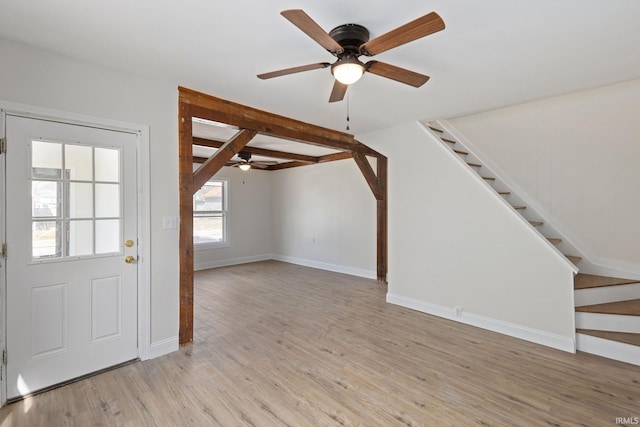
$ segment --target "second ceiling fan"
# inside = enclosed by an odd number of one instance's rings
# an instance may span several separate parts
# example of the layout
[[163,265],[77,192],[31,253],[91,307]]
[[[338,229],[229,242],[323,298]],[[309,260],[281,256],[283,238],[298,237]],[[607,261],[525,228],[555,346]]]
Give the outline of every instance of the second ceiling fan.
[[322,62],[284,69],[257,75],[261,79],[267,79],[317,69],[330,67],[335,79],[329,102],[334,102],[343,100],[349,84],[355,83],[366,71],[384,77],[418,88],[428,81],[428,76],[385,63],[374,60],[364,63],[359,60],[360,56],[373,56],[396,47],[445,29],[445,25],[441,17],[437,13],[432,12],[373,39],[369,41],[369,31],[363,26],[356,24],[346,24],[336,27],[328,33],[321,28],[313,19],[302,10],[298,9],[281,11],[282,15],[338,59],[333,63]]

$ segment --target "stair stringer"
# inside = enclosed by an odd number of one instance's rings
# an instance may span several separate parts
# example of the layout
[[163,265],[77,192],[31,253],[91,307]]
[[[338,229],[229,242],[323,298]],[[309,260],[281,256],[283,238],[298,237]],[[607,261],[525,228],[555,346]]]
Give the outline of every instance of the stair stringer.
[[639,273],[620,266],[604,265],[597,254],[583,241],[560,224],[548,210],[543,207],[526,191],[521,187],[502,169],[491,161],[490,157],[468,139],[447,120],[434,121],[442,129],[454,138],[457,142],[481,161],[486,169],[515,193],[529,209],[535,213],[544,220],[544,228],[545,234],[562,237],[562,247],[568,249],[564,252],[579,254],[582,258],[580,265],[580,272],[590,274],[640,279]]
[[[571,269],[574,275],[578,273],[579,269],[554,245],[543,234],[530,224],[528,220],[514,208],[512,204],[499,194],[496,189],[485,181],[480,174],[475,172],[465,161],[452,150],[446,150],[467,170],[486,186],[495,197],[517,217],[545,246],[563,260]],[[460,138],[449,130],[445,125],[449,123],[445,121],[435,121],[442,129],[456,139],[459,144],[467,150],[482,163],[482,167],[486,169],[494,177],[499,180],[516,193],[520,190],[510,186],[500,175],[496,174],[494,167],[489,167],[485,161],[486,156],[481,155],[477,155],[474,145],[469,146],[465,143],[460,141]],[[419,123],[425,130],[425,132],[434,138],[441,144],[447,145],[436,136],[424,123]],[[529,207],[528,201],[519,197],[519,194],[513,194],[517,197]],[[550,231],[555,233],[555,230]]]

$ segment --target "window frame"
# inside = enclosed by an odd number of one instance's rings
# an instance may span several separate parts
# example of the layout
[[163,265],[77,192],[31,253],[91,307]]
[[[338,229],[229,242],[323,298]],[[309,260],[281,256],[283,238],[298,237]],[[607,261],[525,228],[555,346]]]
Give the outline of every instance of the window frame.
[[[217,242],[199,242],[193,241],[194,249],[195,250],[230,247],[229,228],[229,190],[230,186],[229,179],[225,178],[210,178],[203,186],[203,187],[211,183],[222,183],[222,210],[202,211],[196,211],[195,206],[195,193],[193,197],[193,217],[194,223],[197,217],[222,217],[222,240]],[[194,228],[194,232],[192,237],[195,238],[195,226]]]

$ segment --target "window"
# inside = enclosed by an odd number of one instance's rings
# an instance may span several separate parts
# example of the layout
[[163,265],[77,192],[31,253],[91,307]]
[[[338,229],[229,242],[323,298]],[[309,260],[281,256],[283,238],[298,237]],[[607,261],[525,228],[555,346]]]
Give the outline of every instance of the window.
[[31,217],[31,257],[33,261],[96,256],[121,252],[121,233],[122,213],[120,164],[121,154],[119,149],[104,147],[95,147],[78,143],[66,143],[50,141],[34,140],[30,143]]
[[193,198],[193,209],[194,213],[193,224],[193,241],[196,246],[228,246],[227,222],[228,206],[228,182],[225,180],[211,180],[201,187],[195,194]]

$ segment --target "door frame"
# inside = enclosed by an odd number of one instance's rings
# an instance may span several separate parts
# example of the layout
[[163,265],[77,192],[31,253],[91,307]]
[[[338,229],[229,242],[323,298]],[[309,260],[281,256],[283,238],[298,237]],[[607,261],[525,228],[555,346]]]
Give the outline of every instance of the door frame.
[[[136,135],[137,223],[138,256],[137,273],[137,298],[138,322],[137,326],[138,346],[138,356],[140,360],[150,359],[151,336],[150,331],[151,320],[150,299],[151,255],[150,222],[150,203],[149,126],[145,125],[50,109],[0,100],[0,138],[4,139],[6,135],[6,116],[10,115],[28,118],[46,120],[67,124],[131,133]],[[6,350],[6,338],[7,330],[6,317],[7,291],[6,260],[0,255],[0,352]],[[6,154],[0,151],[0,243],[6,242]],[[6,364],[0,359],[0,407],[5,404],[7,391],[6,376]]]

